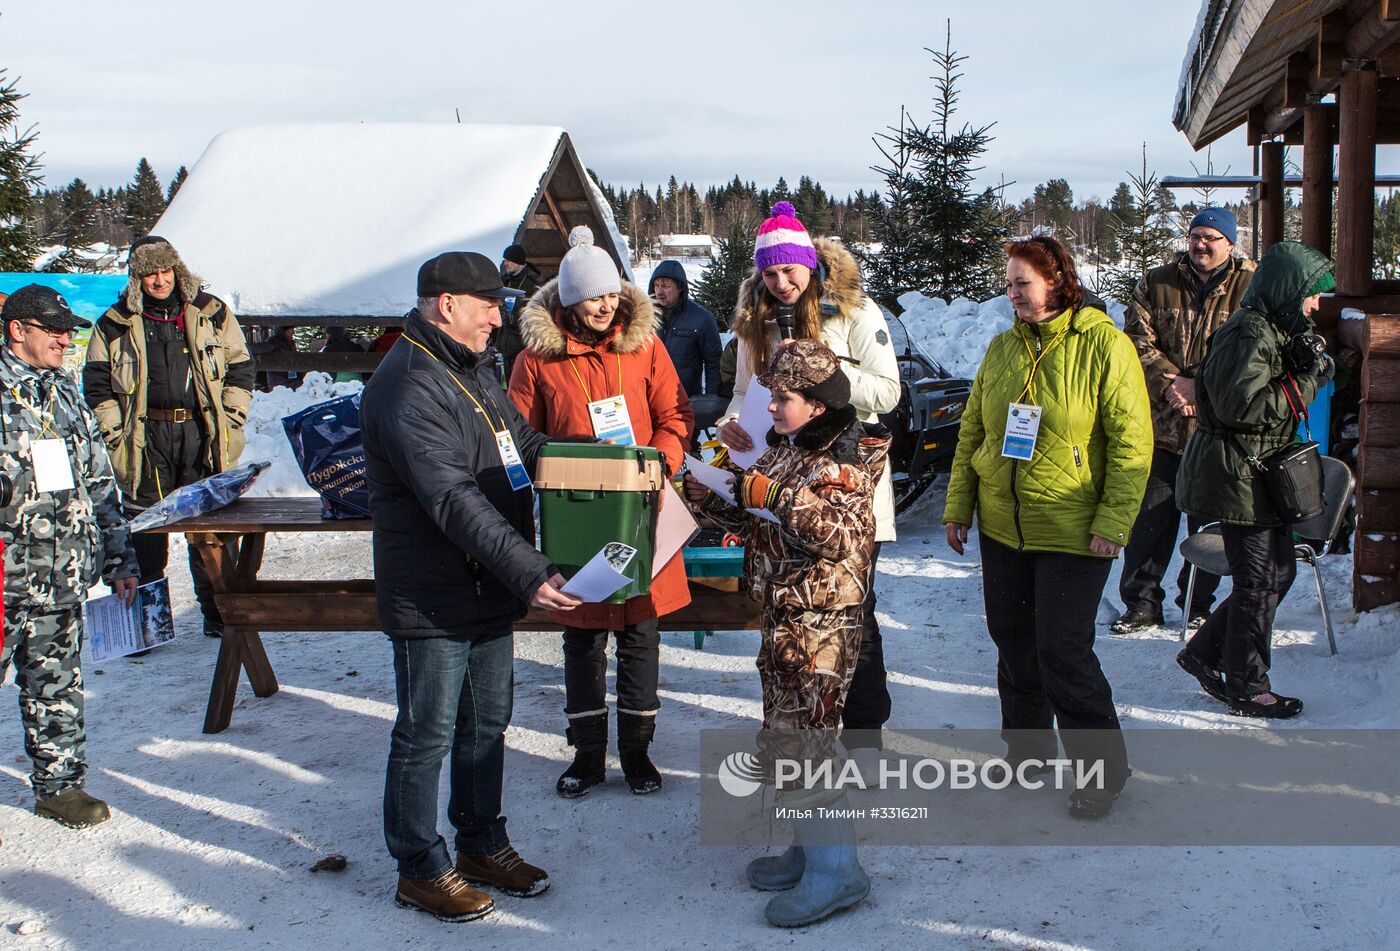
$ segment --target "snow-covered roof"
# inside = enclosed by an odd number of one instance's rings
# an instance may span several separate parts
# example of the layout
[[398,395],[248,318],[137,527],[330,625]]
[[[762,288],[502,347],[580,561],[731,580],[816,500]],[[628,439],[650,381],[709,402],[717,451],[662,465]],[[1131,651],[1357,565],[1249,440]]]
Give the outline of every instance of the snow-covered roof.
[[714,244],[714,239],[709,234],[663,234],[658,237],[659,244],[663,246],[708,246]]
[[[405,123],[337,123],[246,127],[222,133],[211,142],[153,231],[173,242],[187,263],[241,315],[316,316],[339,315],[400,316],[414,304],[417,269],[423,261],[445,250],[476,250],[496,259],[507,245],[522,239],[545,182],[565,165],[579,198],[568,205],[574,216],[602,222],[604,233],[620,244],[611,214],[594,189],[578,189],[571,144],[563,128],[550,126]],[[612,249],[627,266],[625,247]],[[540,241],[554,241],[552,225]]]

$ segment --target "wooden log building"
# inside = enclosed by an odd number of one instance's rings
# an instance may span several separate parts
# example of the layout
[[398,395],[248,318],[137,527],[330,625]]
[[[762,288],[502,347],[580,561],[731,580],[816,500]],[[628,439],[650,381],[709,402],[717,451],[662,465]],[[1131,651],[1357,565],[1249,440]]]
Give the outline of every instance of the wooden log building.
[[1174,113],[1174,124],[1197,150],[1241,127],[1256,150],[1259,252],[1284,238],[1284,147],[1291,144],[1302,148],[1302,241],[1335,258],[1337,290],[1318,315],[1319,330],[1359,378],[1359,430],[1357,450],[1357,524],[1354,540],[1353,602],[1358,611],[1400,601],[1400,281],[1378,280],[1372,275],[1377,146],[1400,144],[1400,0],[1208,0],[1191,42]]

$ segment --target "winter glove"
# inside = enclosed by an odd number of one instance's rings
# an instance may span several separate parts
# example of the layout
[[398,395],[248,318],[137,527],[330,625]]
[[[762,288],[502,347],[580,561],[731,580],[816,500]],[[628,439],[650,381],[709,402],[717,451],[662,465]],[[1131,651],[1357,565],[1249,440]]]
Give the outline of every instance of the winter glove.
[[1324,351],[1317,356],[1317,361],[1312,371],[1317,381],[1317,386],[1321,388],[1334,378],[1336,370],[1336,363],[1330,354]]
[[757,470],[751,469],[736,477],[735,488],[735,497],[743,508],[767,509],[776,503],[777,494],[782,485]]

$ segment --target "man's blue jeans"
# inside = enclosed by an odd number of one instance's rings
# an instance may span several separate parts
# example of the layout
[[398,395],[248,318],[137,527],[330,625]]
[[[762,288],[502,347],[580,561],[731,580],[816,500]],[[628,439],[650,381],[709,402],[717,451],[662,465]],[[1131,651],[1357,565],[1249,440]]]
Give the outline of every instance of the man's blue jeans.
[[386,843],[404,878],[430,881],[449,869],[453,863],[437,827],[439,778],[442,760],[451,752],[448,817],[456,831],[456,848],[461,855],[492,854],[508,845],[504,818],[500,816],[503,778],[504,734],[512,713],[513,688],[513,634],[509,623],[472,632],[418,639],[392,638],[398,711],[391,738],[385,788],[384,815]]

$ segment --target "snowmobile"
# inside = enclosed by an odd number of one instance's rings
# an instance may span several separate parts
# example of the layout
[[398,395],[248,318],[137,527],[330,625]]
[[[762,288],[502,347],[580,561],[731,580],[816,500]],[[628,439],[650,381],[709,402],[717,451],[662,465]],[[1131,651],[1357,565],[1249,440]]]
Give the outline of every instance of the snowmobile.
[[949,470],[956,449],[962,414],[972,386],[972,380],[953,377],[946,369],[911,340],[901,322],[896,318],[890,322],[892,341],[896,347],[901,383],[900,401],[894,410],[879,417],[893,437],[889,459],[896,514],[905,511],[932,485],[938,474]]

